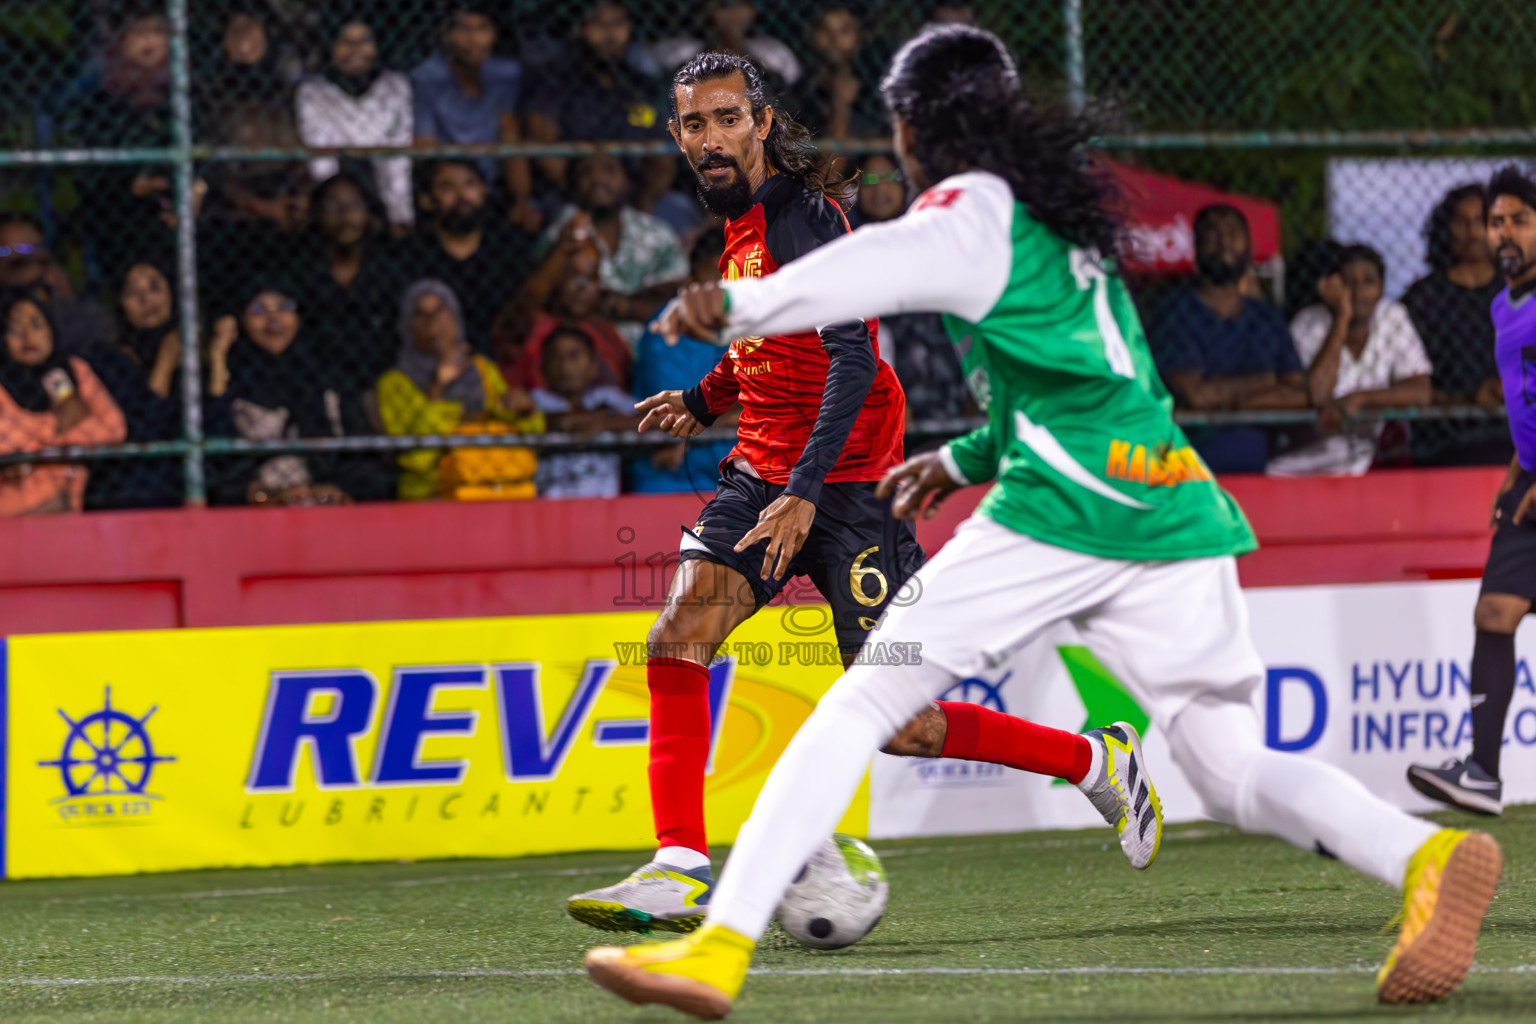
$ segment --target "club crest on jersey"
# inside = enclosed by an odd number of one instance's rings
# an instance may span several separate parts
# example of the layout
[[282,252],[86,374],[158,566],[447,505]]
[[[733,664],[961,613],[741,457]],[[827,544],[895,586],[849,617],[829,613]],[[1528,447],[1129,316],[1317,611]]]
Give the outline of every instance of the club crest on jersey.
[[976,366],[967,377],[967,383],[977,403],[979,410],[984,413],[988,411],[991,403],[992,394],[990,380],[984,366]]
[[764,343],[765,338],[761,336],[742,338],[734,341],[730,347],[729,352],[735,358],[753,354]]
[[947,188],[943,189],[931,189],[920,196],[912,207],[912,213],[931,207],[937,207],[946,208],[952,206],[963,193],[964,189],[956,188]]
[[730,259],[727,264],[725,279],[729,281],[734,281],[744,278],[758,278],[763,276],[763,261],[761,248],[755,249],[744,258],[739,266],[734,258]]
[[[725,281],[735,281],[744,278],[759,278],[763,276],[763,247],[757,244],[742,259],[740,265],[733,256],[727,262],[725,270]],[[733,357],[737,358],[754,353],[764,342],[764,337],[748,337],[734,341],[729,350]]]

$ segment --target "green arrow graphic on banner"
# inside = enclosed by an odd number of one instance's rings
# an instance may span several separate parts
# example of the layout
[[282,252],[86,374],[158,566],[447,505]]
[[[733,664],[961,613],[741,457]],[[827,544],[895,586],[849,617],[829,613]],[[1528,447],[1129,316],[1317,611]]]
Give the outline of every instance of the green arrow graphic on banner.
[[[1149,715],[1139,706],[1126,689],[1086,646],[1058,646],[1057,651],[1087,711],[1085,722],[1079,731],[1109,726],[1118,721],[1128,722],[1144,735],[1150,720]],[[1065,784],[1064,780],[1058,779],[1052,784]]]

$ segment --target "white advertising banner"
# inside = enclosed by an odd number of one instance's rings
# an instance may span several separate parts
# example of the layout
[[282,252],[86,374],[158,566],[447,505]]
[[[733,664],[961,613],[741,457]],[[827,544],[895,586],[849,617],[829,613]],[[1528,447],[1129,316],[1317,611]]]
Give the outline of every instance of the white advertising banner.
[[[1410,762],[1438,762],[1470,751],[1469,672],[1477,581],[1254,589],[1247,592],[1255,642],[1267,668],[1267,677],[1254,698],[1269,746],[1336,764],[1392,803],[1416,812],[1437,806],[1408,787],[1404,774]],[[999,766],[876,755],[871,774],[870,835],[883,838],[1094,826],[1102,821],[1073,786]],[[1123,718],[1143,728],[1145,751],[1169,821],[1201,818],[1199,800],[1138,704],[1091,655],[1070,627],[1063,626],[1033,643],[985,677],[961,681],[945,699],[967,700],[1073,731]],[[1536,633],[1527,631],[1517,638],[1517,684],[1506,727],[1502,767],[1505,803],[1536,803],[1536,689],[1529,666],[1536,658]]]

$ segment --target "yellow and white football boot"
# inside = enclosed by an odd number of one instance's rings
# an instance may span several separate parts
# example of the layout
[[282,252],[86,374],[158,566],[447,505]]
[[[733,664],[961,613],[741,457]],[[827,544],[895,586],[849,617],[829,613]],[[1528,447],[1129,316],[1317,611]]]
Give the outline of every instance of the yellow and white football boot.
[[1134,868],[1144,869],[1151,865],[1159,850],[1163,829],[1163,814],[1160,801],[1147,769],[1137,730],[1127,722],[1117,722],[1111,727],[1091,730],[1083,735],[1096,748],[1093,764],[1078,787],[1118,833],[1121,849]]
[[697,869],[685,871],[652,861],[614,885],[577,894],[568,899],[566,907],[571,917],[599,930],[614,931],[687,933],[697,928],[703,921],[714,882],[711,870],[707,864]]
[[718,924],[709,924],[685,938],[664,943],[617,947],[601,947],[590,950],[584,958],[588,974],[597,984],[634,1004],[664,1004],[702,1019],[715,1020],[727,1016],[746,977],[755,944],[744,935]]
[[1453,992],[1464,980],[1472,964],[1477,939],[1485,913],[1492,900],[1502,869],[1502,854],[1498,843],[1486,833],[1443,829],[1431,836],[1410,860],[1405,877],[1403,923],[1400,934],[1377,978],[1378,999],[1385,1004],[1429,1002]]

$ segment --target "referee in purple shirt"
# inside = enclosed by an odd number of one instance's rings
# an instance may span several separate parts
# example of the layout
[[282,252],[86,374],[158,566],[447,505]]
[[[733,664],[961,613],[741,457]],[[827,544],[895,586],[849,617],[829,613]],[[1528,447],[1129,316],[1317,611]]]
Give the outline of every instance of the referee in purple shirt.
[[1408,780],[1414,788],[1435,800],[1480,814],[1499,815],[1502,809],[1500,759],[1505,723],[1516,680],[1515,631],[1536,600],[1536,184],[1513,166],[1500,170],[1490,181],[1485,196],[1488,243],[1509,285],[1493,299],[1491,314],[1496,336],[1496,358],[1516,454],[1495,497],[1491,524],[1495,531],[1474,616],[1476,634],[1470,677],[1472,753],[1466,760],[1453,759],[1438,767],[1415,764],[1408,769]]

